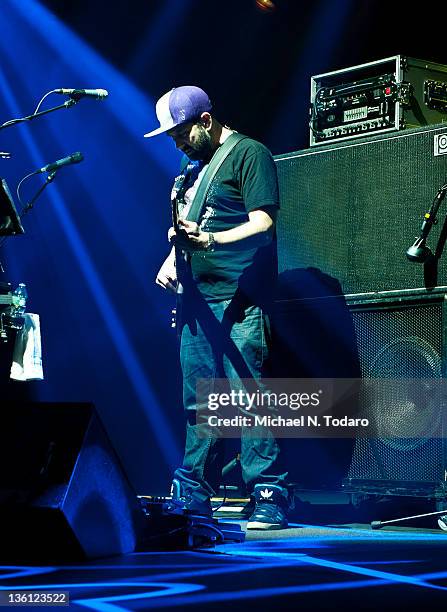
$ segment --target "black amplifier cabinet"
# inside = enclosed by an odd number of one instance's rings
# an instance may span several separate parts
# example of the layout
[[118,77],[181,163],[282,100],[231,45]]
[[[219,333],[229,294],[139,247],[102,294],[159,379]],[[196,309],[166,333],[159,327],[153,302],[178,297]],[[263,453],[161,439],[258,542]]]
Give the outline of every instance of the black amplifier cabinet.
[[393,131],[447,121],[447,66],[407,57],[398,55],[388,58],[332,72],[311,77],[310,146],[333,141],[363,136],[367,134]]
[[[292,378],[361,378],[363,383],[357,399],[359,411],[367,416],[376,433],[355,439],[305,440],[286,448],[293,458],[289,464],[298,466],[296,478],[303,484],[314,488],[324,483],[337,486],[340,478],[345,492],[384,496],[407,496],[442,500],[447,499],[447,395],[445,391],[447,370],[447,287],[440,287],[430,292],[423,289],[381,292],[370,294],[337,295],[328,279],[318,279],[314,271],[282,273],[280,299],[276,301],[273,319],[273,353],[276,376]],[[308,298],[310,287],[320,285],[320,297]],[[313,456],[312,466],[305,459]],[[322,281],[326,281],[326,296]]]
[[[423,497],[441,500],[447,499],[447,419],[444,390],[447,367],[447,286],[429,293],[422,290],[385,292],[374,295],[345,296],[351,314],[356,337],[362,377],[366,379],[379,379],[375,394],[361,397],[362,408],[366,407],[371,419],[380,425],[380,432],[388,432],[382,437],[358,438],[355,443],[351,464],[343,486],[346,491],[371,494]],[[390,381],[404,384],[389,385]]]
[[[439,188],[447,181],[447,123],[337,143],[276,156],[280,190],[281,208],[278,223],[278,257],[280,270],[313,268],[339,282],[343,294],[350,294],[425,287],[424,265],[407,261],[406,252],[419,234],[424,215],[429,208]],[[434,253],[447,208],[445,199],[439,211],[439,222],[430,232],[427,243]],[[447,285],[447,250],[439,261],[437,285]],[[309,288],[307,298],[320,293],[315,284]]]

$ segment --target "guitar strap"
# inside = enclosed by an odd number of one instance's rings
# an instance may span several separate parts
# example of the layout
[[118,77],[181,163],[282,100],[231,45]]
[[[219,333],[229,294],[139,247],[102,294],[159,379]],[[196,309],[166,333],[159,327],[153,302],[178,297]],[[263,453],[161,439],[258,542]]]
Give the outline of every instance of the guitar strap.
[[200,181],[186,219],[198,223],[201,216],[208,192],[211,184],[217,172],[229,154],[239,142],[248,137],[243,135],[233,132],[215,152],[207,168]]

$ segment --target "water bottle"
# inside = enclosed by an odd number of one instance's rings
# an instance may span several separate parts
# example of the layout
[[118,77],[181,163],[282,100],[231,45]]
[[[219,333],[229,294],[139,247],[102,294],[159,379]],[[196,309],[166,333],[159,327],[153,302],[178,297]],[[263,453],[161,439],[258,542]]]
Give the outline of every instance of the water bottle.
[[25,312],[28,295],[25,283],[20,283],[12,294],[12,316],[22,316]]

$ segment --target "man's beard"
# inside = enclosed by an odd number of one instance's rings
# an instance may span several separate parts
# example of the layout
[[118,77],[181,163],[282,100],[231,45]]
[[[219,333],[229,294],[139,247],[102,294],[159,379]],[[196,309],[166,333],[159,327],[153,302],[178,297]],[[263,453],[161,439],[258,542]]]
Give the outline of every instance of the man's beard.
[[189,146],[187,152],[186,150],[186,155],[193,161],[197,160],[208,161],[211,159],[213,152],[211,141],[211,137],[208,131],[201,125],[199,125],[199,132],[193,148]]

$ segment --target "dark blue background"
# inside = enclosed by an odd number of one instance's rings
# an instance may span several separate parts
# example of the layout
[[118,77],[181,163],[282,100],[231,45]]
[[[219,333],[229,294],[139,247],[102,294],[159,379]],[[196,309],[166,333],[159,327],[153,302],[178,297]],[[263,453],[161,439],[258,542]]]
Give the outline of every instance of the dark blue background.
[[[216,116],[228,125],[263,141],[276,154],[307,147],[310,76],[400,53],[446,64],[443,21],[447,9],[409,8],[409,4],[346,0],[303,2],[278,0],[275,13],[261,13],[253,0],[173,0],[113,2],[98,0],[2,0],[0,10],[0,123],[31,113],[44,93],[58,87],[106,88],[110,95],[105,102],[83,99],[77,106],[1,132],[0,150],[11,151],[11,160],[0,160],[1,172],[13,192],[23,175],[79,149],[85,155],[84,163],[61,170],[24,222],[26,235],[9,239],[0,254],[9,282],[26,282],[30,296],[29,310],[41,315],[44,356],[45,381],[28,385],[31,396],[43,401],[94,401],[131,480],[139,493],[166,493],[171,469],[181,459],[182,431],[175,338],[170,329],[170,300],[154,283],[156,272],[167,251],[166,233],[170,223],[169,198],[171,179],[177,171],[179,157],[168,137],[144,140],[143,133],[156,127],[154,101],[174,85],[200,84],[213,99]],[[42,183],[42,177],[34,177],[23,185],[23,199],[28,200]],[[52,94],[42,108],[60,103],[64,98]]]

